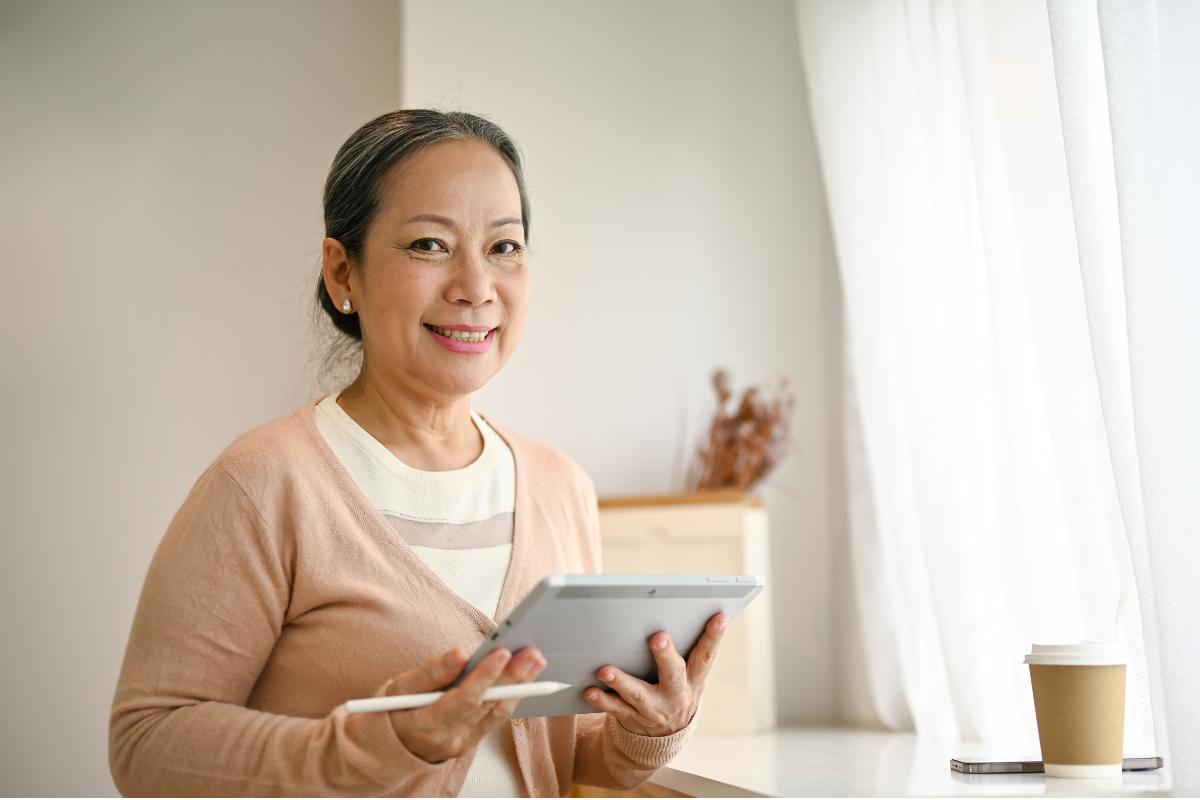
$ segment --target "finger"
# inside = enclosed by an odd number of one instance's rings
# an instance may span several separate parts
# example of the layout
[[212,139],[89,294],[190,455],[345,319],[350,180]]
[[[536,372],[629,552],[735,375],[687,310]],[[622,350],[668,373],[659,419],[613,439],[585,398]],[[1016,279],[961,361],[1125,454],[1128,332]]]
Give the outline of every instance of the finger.
[[460,674],[466,662],[462,649],[455,648],[436,658],[428,660],[417,667],[403,673],[394,678],[388,691],[390,695],[406,694],[439,690],[446,686]]
[[597,671],[596,675],[604,684],[616,690],[622,699],[638,713],[648,718],[652,717],[655,713],[659,691],[658,688],[615,667],[608,665]]
[[706,626],[705,632],[689,653],[686,670],[689,682],[694,687],[702,687],[710,669],[715,661],[718,649],[723,637],[728,621],[728,615],[721,612],[710,618]]
[[494,650],[481,660],[467,677],[456,688],[462,699],[477,703],[482,702],[482,695],[489,688],[494,685],[504,672],[512,658],[512,653],[507,648],[501,647]]
[[[462,713],[472,725],[478,724],[489,714],[496,710],[496,704],[504,703],[504,718],[510,715],[516,701],[487,701],[483,699],[484,692],[493,686],[526,682],[530,681],[544,669],[546,664],[544,657],[535,648],[523,648],[516,657],[504,648],[499,648],[510,656],[504,661],[494,651],[476,667],[476,672],[480,672],[481,678],[468,684],[469,678],[463,681],[459,688],[467,690],[456,700]],[[494,657],[498,659],[485,668],[485,662]]]
[[[509,663],[500,679],[495,684],[531,682],[546,667],[546,660],[535,648],[523,648]],[[485,702],[484,707],[488,709],[481,719],[477,722],[468,738],[468,747],[472,747],[491,731],[510,718],[523,698],[516,698],[507,700]]]
[[500,678],[496,681],[496,685],[528,682],[538,675],[546,667],[546,660],[536,648],[530,647],[525,647],[516,652],[505,668]]
[[[525,648],[516,655],[509,663],[496,685],[525,683],[533,680],[546,668],[546,661],[539,651],[531,648]],[[510,717],[522,698],[515,698],[501,701],[490,701],[488,705],[494,705],[492,710],[501,720]]]
[[491,711],[494,702],[480,703],[482,692],[494,682],[510,660],[511,654],[504,648],[498,648],[481,660],[459,685],[446,691],[444,695],[432,704],[400,713],[412,715],[408,724],[425,739],[435,742],[440,751],[449,753],[446,757],[459,755],[477,723]]
[[450,690],[440,699],[429,707],[440,706],[438,710],[439,716],[445,713],[445,719],[452,719],[469,727],[474,726],[490,709],[482,699],[483,693],[497,681],[511,659],[511,653],[505,648],[497,648],[480,661],[466,678],[456,687]]
[[622,721],[628,723],[625,727],[632,729],[638,726],[638,712],[618,695],[608,693],[596,687],[590,687],[584,691],[584,697],[587,702],[599,711],[611,713]]
[[673,697],[688,689],[688,678],[686,670],[686,662],[679,654],[669,634],[664,631],[653,635],[649,641],[651,652],[656,660],[658,675],[658,684],[667,695]]

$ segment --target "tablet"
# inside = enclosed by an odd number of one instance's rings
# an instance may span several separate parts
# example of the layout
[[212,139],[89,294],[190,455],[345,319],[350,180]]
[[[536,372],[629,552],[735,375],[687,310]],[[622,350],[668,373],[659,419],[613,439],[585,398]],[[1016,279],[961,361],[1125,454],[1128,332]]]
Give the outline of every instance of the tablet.
[[651,683],[657,682],[657,667],[647,640],[657,631],[667,631],[683,659],[698,642],[711,615],[724,611],[732,621],[766,585],[761,575],[585,575],[552,573],[543,578],[470,658],[456,685],[493,649],[503,646],[513,653],[526,646],[538,647],[548,664],[535,680],[567,682],[573,687],[550,695],[522,699],[513,714],[513,718],[599,713],[582,695],[590,685],[615,693],[594,676],[598,669],[608,663]]

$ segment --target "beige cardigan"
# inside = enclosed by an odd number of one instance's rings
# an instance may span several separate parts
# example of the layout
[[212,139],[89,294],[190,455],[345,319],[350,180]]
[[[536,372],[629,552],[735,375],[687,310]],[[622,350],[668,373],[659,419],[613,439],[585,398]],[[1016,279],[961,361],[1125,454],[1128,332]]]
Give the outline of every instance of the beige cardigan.
[[[579,465],[556,449],[523,438],[485,418],[513,451],[516,473],[513,551],[494,621],[449,589],[405,543],[361,491],[314,426],[315,401],[237,438],[199,478],[160,541],[143,585],[112,707],[109,734],[109,763],[116,786],[125,795],[269,795],[456,796],[475,751],[432,765],[405,748],[385,712],[345,715],[344,700],[386,694],[392,677],[456,646],[471,654],[542,577],[550,572],[598,573],[601,569],[597,502],[593,481]],[[697,723],[667,737],[648,737],[629,732],[609,713],[511,720],[518,761],[531,796],[565,795],[573,783],[619,788],[635,787],[677,754]]]

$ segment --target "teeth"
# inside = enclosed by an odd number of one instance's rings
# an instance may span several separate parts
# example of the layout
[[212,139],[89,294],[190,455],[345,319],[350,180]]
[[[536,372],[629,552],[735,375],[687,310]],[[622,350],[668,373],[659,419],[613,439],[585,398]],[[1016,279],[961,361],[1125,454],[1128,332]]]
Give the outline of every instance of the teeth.
[[440,328],[431,324],[429,327],[439,334],[448,338],[460,341],[471,342],[481,342],[485,340],[489,332],[488,331],[478,332],[470,332],[452,331]]

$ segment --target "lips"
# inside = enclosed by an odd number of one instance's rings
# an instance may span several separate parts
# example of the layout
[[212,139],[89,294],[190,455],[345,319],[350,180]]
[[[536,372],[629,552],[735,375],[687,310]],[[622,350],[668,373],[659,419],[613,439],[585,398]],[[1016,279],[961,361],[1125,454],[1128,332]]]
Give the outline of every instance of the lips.
[[490,348],[497,329],[488,330],[481,341],[472,341],[457,339],[438,332],[435,326],[425,324],[424,326],[439,345],[449,351],[462,354],[475,354],[487,352]]
[[429,323],[424,323],[424,327],[429,328],[439,328],[443,330],[458,332],[471,332],[475,333],[484,332],[490,332],[497,328],[486,326],[462,325],[463,324],[449,325],[436,325]]

